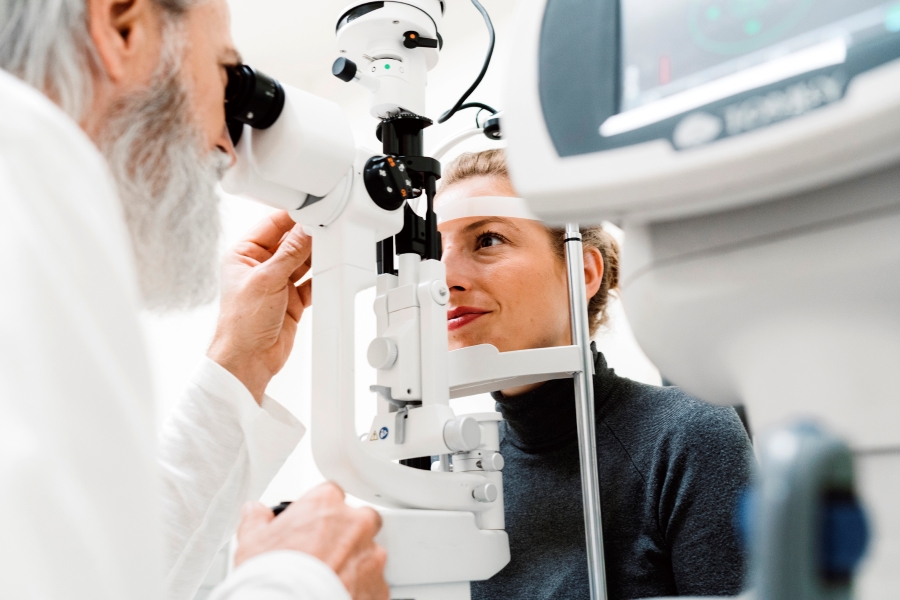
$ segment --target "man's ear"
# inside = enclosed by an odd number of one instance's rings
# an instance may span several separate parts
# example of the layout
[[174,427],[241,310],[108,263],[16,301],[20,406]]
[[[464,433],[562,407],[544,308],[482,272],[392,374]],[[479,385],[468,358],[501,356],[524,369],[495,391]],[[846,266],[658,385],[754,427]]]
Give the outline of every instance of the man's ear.
[[596,295],[601,288],[604,272],[604,264],[603,257],[599,249],[592,247],[584,249],[584,270],[586,286],[586,296],[588,301]]
[[[90,36],[107,77],[114,84],[152,74],[158,61],[161,44],[161,26],[158,9],[151,0],[87,0]],[[146,73],[149,66],[150,72]]]

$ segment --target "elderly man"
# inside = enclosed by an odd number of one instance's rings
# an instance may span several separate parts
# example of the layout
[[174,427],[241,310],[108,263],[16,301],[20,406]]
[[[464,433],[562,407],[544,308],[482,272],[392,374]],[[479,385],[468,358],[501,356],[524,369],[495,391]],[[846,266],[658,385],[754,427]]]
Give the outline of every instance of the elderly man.
[[[213,343],[157,443],[154,431],[150,379],[138,322],[139,307],[162,310],[195,306],[215,297],[219,222],[215,184],[234,159],[223,113],[226,67],[240,61],[231,41],[226,0],[0,0],[0,237],[0,599],[158,600],[192,598],[213,558],[239,525],[241,504],[257,499],[302,436],[303,426],[265,394],[267,383],[284,366],[311,290],[308,285],[295,286],[309,268],[310,242],[284,213],[274,215],[227,255],[224,264],[221,315]],[[387,598],[383,551],[373,543],[380,522],[374,510],[347,508],[340,489],[330,484],[316,490],[276,518],[261,504],[244,505],[234,574],[215,594],[224,600]]]

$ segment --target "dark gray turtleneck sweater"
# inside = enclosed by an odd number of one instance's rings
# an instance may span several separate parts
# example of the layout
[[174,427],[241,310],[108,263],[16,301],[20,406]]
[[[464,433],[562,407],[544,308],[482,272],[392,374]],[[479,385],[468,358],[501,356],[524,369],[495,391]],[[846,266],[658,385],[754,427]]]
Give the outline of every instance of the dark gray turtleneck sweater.
[[[676,389],[641,384],[616,375],[598,353],[594,380],[599,470],[608,595],[610,600],[618,600],[683,595],[735,595],[741,591],[744,577],[744,557],[732,522],[738,495],[750,482],[754,459],[748,437],[734,409],[709,405]],[[528,394],[511,398],[494,395],[506,421],[501,424],[501,450],[506,462],[503,473],[506,523],[511,545],[511,563],[489,581],[472,583],[472,600],[580,600],[589,598],[585,552],[585,537],[572,379],[548,382]]]

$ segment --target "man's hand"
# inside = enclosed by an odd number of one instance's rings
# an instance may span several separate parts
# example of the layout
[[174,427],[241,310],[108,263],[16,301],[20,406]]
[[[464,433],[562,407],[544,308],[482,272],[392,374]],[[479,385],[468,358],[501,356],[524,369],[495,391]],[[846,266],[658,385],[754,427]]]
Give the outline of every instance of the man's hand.
[[310,269],[312,240],[302,232],[285,211],[269,215],[245,240],[235,246],[224,258],[222,272],[222,289],[220,315],[215,336],[208,352],[209,357],[241,380],[260,404],[270,379],[282,369],[292,350],[299,321],[304,311],[311,303],[311,280],[294,286]]
[[327,483],[319,486],[291,505],[276,518],[271,510],[260,504],[249,504],[244,507],[238,535],[238,545],[235,557],[235,567],[257,555],[276,550],[292,550],[305,553],[319,559],[335,571],[354,600],[389,600],[389,589],[384,579],[386,556],[385,550],[375,544],[374,538],[381,526],[381,516],[371,508],[351,508],[345,504],[343,491],[335,484]]

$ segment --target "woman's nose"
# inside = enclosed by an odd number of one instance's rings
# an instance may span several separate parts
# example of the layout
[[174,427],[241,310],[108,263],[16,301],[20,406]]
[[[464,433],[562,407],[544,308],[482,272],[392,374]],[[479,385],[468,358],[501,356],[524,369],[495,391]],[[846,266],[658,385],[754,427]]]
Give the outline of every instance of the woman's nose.
[[465,259],[452,247],[445,247],[442,259],[446,269],[446,274],[447,284],[451,291],[464,291],[469,288],[470,278],[465,267]]

